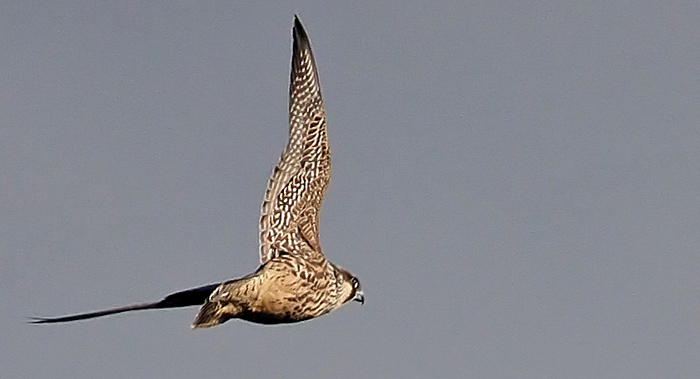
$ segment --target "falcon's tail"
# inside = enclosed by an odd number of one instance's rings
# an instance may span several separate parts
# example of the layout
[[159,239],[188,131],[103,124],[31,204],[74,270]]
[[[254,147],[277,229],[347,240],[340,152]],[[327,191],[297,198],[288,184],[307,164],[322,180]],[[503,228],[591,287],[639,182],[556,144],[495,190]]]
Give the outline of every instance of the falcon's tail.
[[257,272],[242,278],[231,280],[222,284],[213,291],[201,307],[192,325],[192,328],[207,328],[221,324],[232,318],[236,318],[240,316],[243,309],[238,302],[239,298],[238,293],[241,286],[246,283],[258,273]]
[[192,328],[206,328],[218,325],[225,322],[231,318],[231,315],[224,311],[224,307],[219,301],[207,301],[200,309],[192,325]]

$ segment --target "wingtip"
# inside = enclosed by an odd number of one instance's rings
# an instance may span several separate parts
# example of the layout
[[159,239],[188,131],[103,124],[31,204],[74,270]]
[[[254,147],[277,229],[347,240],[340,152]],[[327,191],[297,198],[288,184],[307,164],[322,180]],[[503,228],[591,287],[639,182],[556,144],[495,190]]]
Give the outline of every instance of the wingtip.
[[28,317],[26,321],[27,324],[36,325],[41,324],[45,324],[61,322],[65,317],[58,318],[46,317]]
[[294,25],[293,30],[294,40],[298,42],[299,43],[304,42],[308,43],[308,37],[302,24],[298,16],[298,15],[295,14],[294,19]]
[[66,317],[59,317],[55,318],[47,317],[28,317],[26,323],[33,325],[45,324],[60,323],[69,321],[73,321],[78,320],[74,317],[68,316]]

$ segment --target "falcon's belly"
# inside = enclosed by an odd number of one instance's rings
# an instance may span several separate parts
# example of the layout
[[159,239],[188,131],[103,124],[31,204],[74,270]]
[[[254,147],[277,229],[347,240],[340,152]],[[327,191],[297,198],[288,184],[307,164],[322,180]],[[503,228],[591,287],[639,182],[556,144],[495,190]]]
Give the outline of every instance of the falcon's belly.
[[258,279],[259,286],[255,301],[251,301],[242,311],[239,317],[249,321],[261,323],[289,323],[303,321],[329,312],[331,301],[327,276],[322,273],[303,274],[296,270],[291,270],[289,265],[282,262],[270,262],[263,269]]

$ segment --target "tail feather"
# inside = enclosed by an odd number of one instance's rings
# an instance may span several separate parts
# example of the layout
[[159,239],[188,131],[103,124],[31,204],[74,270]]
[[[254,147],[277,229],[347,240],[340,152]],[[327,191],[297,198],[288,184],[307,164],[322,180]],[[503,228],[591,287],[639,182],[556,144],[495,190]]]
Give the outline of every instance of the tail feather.
[[207,301],[200,309],[198,314],[195,319],[192,325],[192,328],[206,328],[218,325],[228,320],[231,317],[223,313],[223,307],[221,303],[215,301],[213,302]]

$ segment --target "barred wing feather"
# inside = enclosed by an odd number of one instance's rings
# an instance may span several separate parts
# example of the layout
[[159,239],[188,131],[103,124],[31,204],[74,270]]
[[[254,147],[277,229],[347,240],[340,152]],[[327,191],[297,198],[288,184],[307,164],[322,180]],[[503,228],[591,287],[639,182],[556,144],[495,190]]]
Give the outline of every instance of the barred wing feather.
[[293,48],[290,83],[289,114],[290,127],[288,144],[269,180],[261,209],[260,232],[260,257],[262,265],[282,252],[305,255],[314,254],[321,255],[318,230],[318,221],[322,200],[331,176],[329,147],[327,137],[325,114],[316,66],[308,38],[299,20],[295,18],[295,24],[293,30]]

